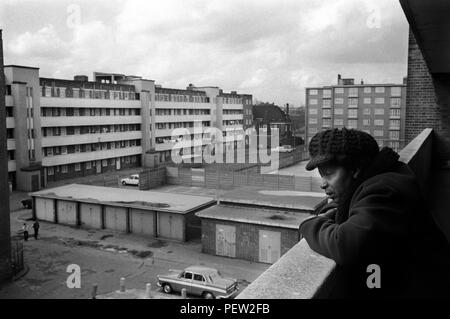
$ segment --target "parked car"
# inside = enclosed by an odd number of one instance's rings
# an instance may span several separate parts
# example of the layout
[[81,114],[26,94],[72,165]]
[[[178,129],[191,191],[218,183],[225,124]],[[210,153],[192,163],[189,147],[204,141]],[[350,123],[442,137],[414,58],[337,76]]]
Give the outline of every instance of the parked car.
[[133,174],[126,178],[121,179],[121,184],[124,185],[132,185],[139,186],[139,175],[137,174]]
[[294,151],[294,148],[290,145],[283,145],[282,147],[281,145],[282,152],[289,152],[289,153]]
[[206,299],[223,298],[232,298],[236,296],[239,290],[236,279],[223,277],[217,269],[201,266],[190,266],[183,270],[170,270],[170,273],[166,275],[158,275],[158,286],[162,287],[163,292],[170,294],[174,291],[179,292],[184,288],[188,294],[200,296]]
[[33,204],[32,199],[30,198],[26,199],[25,199],[21,201],[22,204],[24,208],[31,209]]
[[292,146],[288,145],[282,145],[284,146],[279,146],[273,149],[273,151],[281,152],[282,153],[287,152],[289,153],[294,151],[294,147],[293,149]]

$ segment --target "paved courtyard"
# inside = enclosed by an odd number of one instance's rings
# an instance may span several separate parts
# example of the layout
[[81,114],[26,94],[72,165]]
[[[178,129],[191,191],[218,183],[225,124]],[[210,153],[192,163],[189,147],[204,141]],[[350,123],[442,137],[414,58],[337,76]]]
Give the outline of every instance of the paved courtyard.
[[[127,289],[145,289],[146,283],[151,283],[154,291],[158,289],[156,285],[156,275],[165,273],[170,269],[182,269],[191,265],[205,265],[219,269],[224,275],[238,279],[241,287],[245,287],[267,269],[270,265],[205,254],[201,253],[201,242],[197,241],[185,243],[165,241],[139,236],[103,230],[89,230],[43,222],[41,222],[40,236],[39,240],[35,240],[30,232],[30,239],[24,243],[24,253],[26,265],[29,269],[26,275],[14,282],[5,285],[0,288],[0,298],[90,298],[93,283],[98,283],[98,294],[104,294],[118,290],[121,277],[125,277]],[[15,237],[20,238],[18,232],[23,222],[31,217],[31,210],[21,210],[11,213],[11,232]],[[81,271],[81,288],[68,289],[66,282],[70,274],[66,272],[67,267],[72,264],[80,265]],[[31,221],[27,222],[31,227]]]

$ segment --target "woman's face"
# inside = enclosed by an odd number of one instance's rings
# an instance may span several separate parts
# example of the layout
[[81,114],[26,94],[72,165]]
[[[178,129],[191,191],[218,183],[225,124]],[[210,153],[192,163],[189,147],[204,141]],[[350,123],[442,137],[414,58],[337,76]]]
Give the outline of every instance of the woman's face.
[[342,200],[346,191],[350,188],[356,174],[353,174],[350,170],[345,168],[345,167],[332,164],[323,164],[318,167],[318,169],[322,179],[322,183],[321,187],[325,192],[329,198],[338,203]]

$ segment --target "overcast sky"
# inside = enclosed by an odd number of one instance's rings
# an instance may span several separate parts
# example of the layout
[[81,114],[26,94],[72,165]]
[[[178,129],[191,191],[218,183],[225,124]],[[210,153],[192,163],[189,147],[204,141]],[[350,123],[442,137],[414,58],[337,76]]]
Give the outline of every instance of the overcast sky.
[[219,86],[225,91],[236,90],[240,93],[253,94],[254,98],[283,105],[287,103],[297,106],[303,105],[305,87],[336,84],[337,74],[368,83],[401,83],[407,71],[408,24],[398,0],[174,0],[128,0],[88,1],[42,0],[36,1],[0,0],[0,26],[3,30],[5,64],[15,64],[39,67],[41,77],[72,78],[76,74],[87,74],[91,80],[93,71],[112,72],[142,76],[166,87],[184,88],[190,83],[199,86]]

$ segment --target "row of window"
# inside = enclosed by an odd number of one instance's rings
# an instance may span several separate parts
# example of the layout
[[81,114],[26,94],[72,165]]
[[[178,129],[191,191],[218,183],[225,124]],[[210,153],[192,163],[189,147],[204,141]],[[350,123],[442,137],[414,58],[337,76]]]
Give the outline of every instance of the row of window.
[[[376,119],[373,121],[373,125],[378,126],[384,126],[384,120],[382,119]],[[336,125],[340,126],[344,125],[344,119],[334,119],[333,123]],[[363,119],[363,125],[366,126],[370,126],[372,122],[371,119]],[[353,126],[351,127],[357,126],[357,122],[354,120],[348,120],[349,126]]]
[[[400,124],[401,126],[400,120],[389,120],[389,128],[392,129],[400,129]],[[357,128],[358,124],[358,120],[353,120],[349,119],[348,121],[347,119],[348,127],[351,128]],[[322,119],[322,126],[325,127],[331,127],[332,122],[331,119],[330,119],[324,118],[326,119]],[[375,119],[373,122],[375,126],[384,126],[385,122],[383,119]],[[316,118],[310,118],[308,122],[310,124],[318,124],[318,119]],[[334,119],[335,126],[336,125],[343,125],[343,119]],[[369,119],[363,119],[363,125],[367,126],[371,125],[371,120]]]
[[42,97],[78,98],[95,99],[127,100],[139,100],[140,98],[139,93],[133,92],[105,90],[99,90],[79,88],[53,87],[46,86],[42,86],[41,91]]
[[41,117],[48,117],[69,116],[67,117],[76,116],[136,116],[140,115],[140,109],[124,108],[73,108],[51,107],[41,107]]
[[232,97],[223,97],[223,103],[226,104],[241,104],[243,103],[243,99],[242,98]]
[[[81,171],[83,165],[85,170],[95,169],[98,161],[87,161],[89,162],[77,163],[73,164],[61,165],[50,167],[47,168],[47,175],[52,176],[56,173],[62,172],[61,173],[65,174],[69,172],[69,166],[73,165],[75,171]],[[101,160],[101,166],[103,167],[112,166],[116,165],[117,158],[112,158],[106,159]],[[137,155],[129,156],[120,157],[120,161],[123,163],[137,163]]]
[[[377,97],[373,98],[369,97],[365,97],[364,99],[363,97],[363,104],[367,105],[368,104],[386,104],[386,99],[383,97]],[[395,98],[390,98],[390,106],[393,107],[401,107],[401,98],[393,97]],[[358,105],[359,99],[357,98],[348,98],[348,107],[357,107]],[[325,107],[331,107],[331,100],[327,99],[323,99],[325,100],[322,100],[322,106]],[[340,105],[344,104],[344,98],[335,98],[334,100],[334,104],[336,105]],[[313,106],[318,105],[318,99],[310,99],[309,101],[309,105]]]
[[[170,123],[156,123],[156,128],[160,130],[168,129],[185,128],[193,128],[194,126],[194,122],[172,122]],[[202,121],[201,127],[209,127],[210,125],[210,121]]]
[[168,115],[209,115],[211,110],[207,109],[156,109],[155,111],[157,116]]
[[48,127],[42,128],[42,134],[44,137],[51,136],[82,135],[85,134],[91,134],[108,133],[117,132],[136,131],[140,131],[140,124],[121,124],[117,125],[104,125],[82,126],[75,126],[63,127]]
[[[400,113],[400,109],[390,109],[389,112],[390,117],[400,117],[401,111]],[[358,110],[356,109],[347,109],[348,117],[358,117]],[[383,108],[376,108],[373,112],[374,115],[384,115],[385,113],[385,109]],[[322,112],[322,116],[325,117],[331,117],[331,110],[329,109],[323,109]],[[344,115],[344,109],[342,108],[335,108],[334,110],[334,114],[337,115]],[[310,114],[308,115],[318,115],[318,109],[316,108],[310,108],[308,113]],[[363,109],[363,115],[371,115],[372,111],[370,108],[367,108]]]
[[[358,96],[359,92],[359,87],[342,88],[344,87],[337,87],[333,89],[335,94],[345,94],[345,90],[348,90],[348,96]],[[374,92],[382,94],[386,92],[387,87],[379,86],[374,87],[370,86],[365,86],[362,90],[364,94],[369,94]],[[315,95],[319,95],[321,90],[324,98],[331,98],[332,93],[332,89],[326,89],[320,90],[316,89],[310,89],[308,94],[312,96]],[[402,87],[390,87],[391,96],[401,96]]]
[[224,120],[222,121],[223,125],[242,125],[243,123],[243,121],[241,120]]
[[[364,131],[376,137],[381,137],[385,134],[384,130],[379,129],[375,129],[371,130],[366,128],[361,130]],[[400,138],[400,132],[398,131],[389,131],[389,139],[394,140],[399,140]],[[316,127],[310,127],[308,130],[308,134],[310,135],[318,133],[318,128]],[[338,123],[334,122],[335,127],[343,127],[344,125],[342,122]],[[350,123],[345,127],[350,128],[354,128],[356,127],[352,127]]]
[[[223,111],[223,115],[239,115],[243,114],[243,110],[234,110],[224,109]],[[249,111],[248,109],[244,111]]]
[[188,138],[189,137],[191,141],[196,140],[200,140],[204,138],[209,138],[209,134],[207,133],[203,134],[195,134],[185,135],[175,140],[170,136],[158,137],[156,139],[156,143],[158,144],[171,143],[180,142],[184,140],[187,140]]
[[141,146],[141,140],[123,140],[121,141],[109,142],[99,143],[95,143],[75,145],[61,146],[47,147],[43,148],[43,155],[49,157],[59,155],[73,154],[76,153],[93,152],[102,150],[117,149],[137,146]]
[[155,100],[158,101],[185,102],[202,103],[210,103],[210,98],[205,96],[188,95],[172,94],[156,93],[155,96]]

